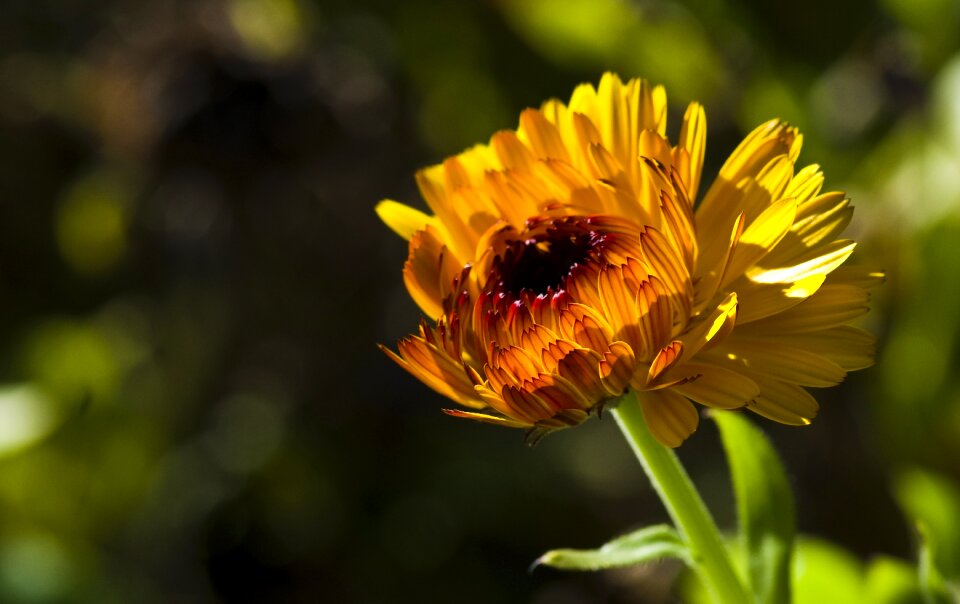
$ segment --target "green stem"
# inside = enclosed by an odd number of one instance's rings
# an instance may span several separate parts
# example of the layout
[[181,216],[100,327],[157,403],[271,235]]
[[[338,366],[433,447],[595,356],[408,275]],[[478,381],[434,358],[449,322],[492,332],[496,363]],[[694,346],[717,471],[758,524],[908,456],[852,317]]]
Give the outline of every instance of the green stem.
[[612,411],[613,415],[660,497],[676,527],[687,543],[694,561],[695,569],[717,603],[724,604],[741,604],[751,601],[738,577],[718,530],[707,508],[674,452],[656,441],[648,428],[638,401],[627,394]]

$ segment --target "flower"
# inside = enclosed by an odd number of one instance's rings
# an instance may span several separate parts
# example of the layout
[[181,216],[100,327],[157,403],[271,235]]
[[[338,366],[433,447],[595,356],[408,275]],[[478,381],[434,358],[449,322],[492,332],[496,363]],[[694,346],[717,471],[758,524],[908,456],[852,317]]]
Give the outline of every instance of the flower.
[[675,448],[697,428],[699,415],[692,402],[720,409],[744,408],[784,424],[805,425],[817,414],[818,404],[805,388],[835,386],[849,371],[870,366],[875,342],[869,333],[846,324],[867,310],[867,290],[883,275],[856,267],[841,267],[856,245],[837,237],[851,219],[852,208],[842,192],[821,193],[824,176],[817,165],[794,169],[803,139],[796,129],[777,119],[758,126],[731,154],[695,210],[706,143],[706,115],[698,103],[688,105],[675,147],[666,138],[666,94],[638,78],[625,83],[608,72],[596,89],[587,83],[576,88],[568,105],[554,99],[521,114],[518,130],[494,133],[488,145],[479,145],[417,173],[416,180],[433,216],[388,199],[376,206],[382,220],[410,243],[402,277],[411,296],[433,323],[422,319],[418,333],[400,340],[397,352],[383,348],[402,368],[465,409],[444,410],[451,415],[529,430],[531,438],[579,423],[630,389],[636,391],[647,423],[659,442]]

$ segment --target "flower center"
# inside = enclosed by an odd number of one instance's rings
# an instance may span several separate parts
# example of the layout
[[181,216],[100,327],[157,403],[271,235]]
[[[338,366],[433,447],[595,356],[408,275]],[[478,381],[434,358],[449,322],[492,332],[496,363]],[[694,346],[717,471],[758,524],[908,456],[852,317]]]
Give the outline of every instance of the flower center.
[[552,220],[528,226],[523,238],[506,242],[504,251],[495,260],[487,290],[515,300],[522,298],[523,294],[538,295],[548,295],[562,292],[567,278],[576,267],[591,260],[606,236],[592,228],[586,219],[576,217]]

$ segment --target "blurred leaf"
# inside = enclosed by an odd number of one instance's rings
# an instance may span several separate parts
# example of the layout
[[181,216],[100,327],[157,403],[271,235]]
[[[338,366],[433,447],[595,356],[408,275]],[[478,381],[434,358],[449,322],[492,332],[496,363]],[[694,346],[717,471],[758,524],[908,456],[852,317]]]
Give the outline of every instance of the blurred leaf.
[[564,570],[594,571],[603,569],[629,566],[669,558],[689,561],[689,551],[674,528],[667,525],[654,525],[617,538],[595,550],[584,550],[562,549],[549,551],[535,561],[533,566],[545,565]]
[[828,542],[803,536],[797,542],[793,565],[792,579],[793,589],[793,604],[861,604],[865,601],[861,564],[854,556],[845,550]]
[[716,412],[711,414],[718,424],[730,467],[737,503],[740,533],[748,563],[749,582],[758,602],[775,604],[790,601],[789,571],[795,530],[795,515],[792,494],[781,463],[766,437],[741,413]]
[[232,0],[228,6],[228,14],[231,23],[249,49],[264,59],[279,59],[294,53],[303,45],[306,35],[304,24],[306,14],[303,7],[295,0]]
[[63,541],[51,534],[25,532],[6,537],[0,544],[0,592],[7,598],[23,603],[62,601],[69,592],[76,575],[75,562]]
[[[902,472],[896,479],[894,485],[895,496],[904,512],[909,518],[923,524],[930,535],[936,535],[935,557],[932,564],[946,577],[953,579],[960,578],[960,489],[950,480],[931,471],[915,468]],[[926,546],[921,551],[921,558],[928,553]]]
[[699,22],[696,15],[679,4],[669,3],[650,5],[612,0],[571,0],[559,3],[548,0],[511,0],[498,3],[509,23],[541,54],[557,64],[598,71],[615,70],[626,76],[642,76],[657,84],[664,84],[674,98],[707,100],[713,97],[727,80],[727,69],[711,42],[709,29]]
[[932,71],[956,48],[956,38],[960,22],[960,4],[952,0],[882,0],[881,5],[902,24],[913,31],[915,42],[919,47],[913,52],[919,51],[927,68]]
[[57,242],[63,258],[72,269],[84,275],[98,275],[108,272],[118,264],[124,255],[127,247],[127,217],[130,193],[126,184],[117,176],[106,171],[90,173],[74,183],[65,191],[56,215],[56,228]]
[[49,319],[32,330],[26,341],[23,353],[23,361],[28,377],[59,405],[72,407],[89,399],[98,404],[111,400],[119,382],[121,370],[115,352],[101,330],[93,323],[64,319]]
[[43,438],[55,428],[58,422],[58,409],[40,390],[28,384],[0,386],[0,456],[19,451]]
[[946,582],[936,565],[935,548],[934,540],[928,528],[923,522],[919,522],[917,527],[920,539],[918,570],[919,581],[926,604],[949,604],[953,600],[950,596]]
[[795,91],[791,90],[789,83],[784,81],[773,74],[763,73],[756,76],[746,87],[743,94],[751,101],[740,104],[737,120],[741,128],[746,132],[751,131],[756,125],[774,118],[786,120],[798,127],[803,131],[807,131],[809,123],[805,104],[800,102]]
[[901,560],[886,556],[880,556],[872,561],[866,572],[864,600],[876,604],[923,604],[924,600],[920,589],[916,569],[911,565]]

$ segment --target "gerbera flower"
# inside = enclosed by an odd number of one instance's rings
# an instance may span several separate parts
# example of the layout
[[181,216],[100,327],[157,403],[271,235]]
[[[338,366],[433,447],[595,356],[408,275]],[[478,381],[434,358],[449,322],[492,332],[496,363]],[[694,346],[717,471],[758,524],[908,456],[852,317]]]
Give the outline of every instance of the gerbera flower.
[[699,415],[692,402],[721,409],[744,408],[779,422],[804,426],[817,414],[818,404],[805,388],[833,386],[850,371],[871,365],[874,345],[871,335],[846,324],[867,310],[867,289],[880,275],[844,264],[856,243],[836,238],[851,219],[852,208],[842,192],[820,193],[824,178],[816,164],[795,170],[802,139],[796,129],[776,119],[759,126],[733,151],[695,209],[707,137],[703,107],[694,102],[687,108],[676,146],[666,138],[666,94],[641,79],[625,83],[608,72],[598,86],[579,85],[568,104],[553,100],[521,114],[518,130],[494,133],[488,145],[479,145],[417,173],[417,182],[433,216],[387,199],[376,208],[385,223],[410,242],[403,274],[407,290],[430,320],[421,321],[418,333],[400,340],[397,352],[384,349],[402,368],[465,409],[445,410],[451,415],[529,430],[533,439],[555,429],[576,425],[630,388],[637,392],[649,428],[661,443],[676,447],[696,429]]

